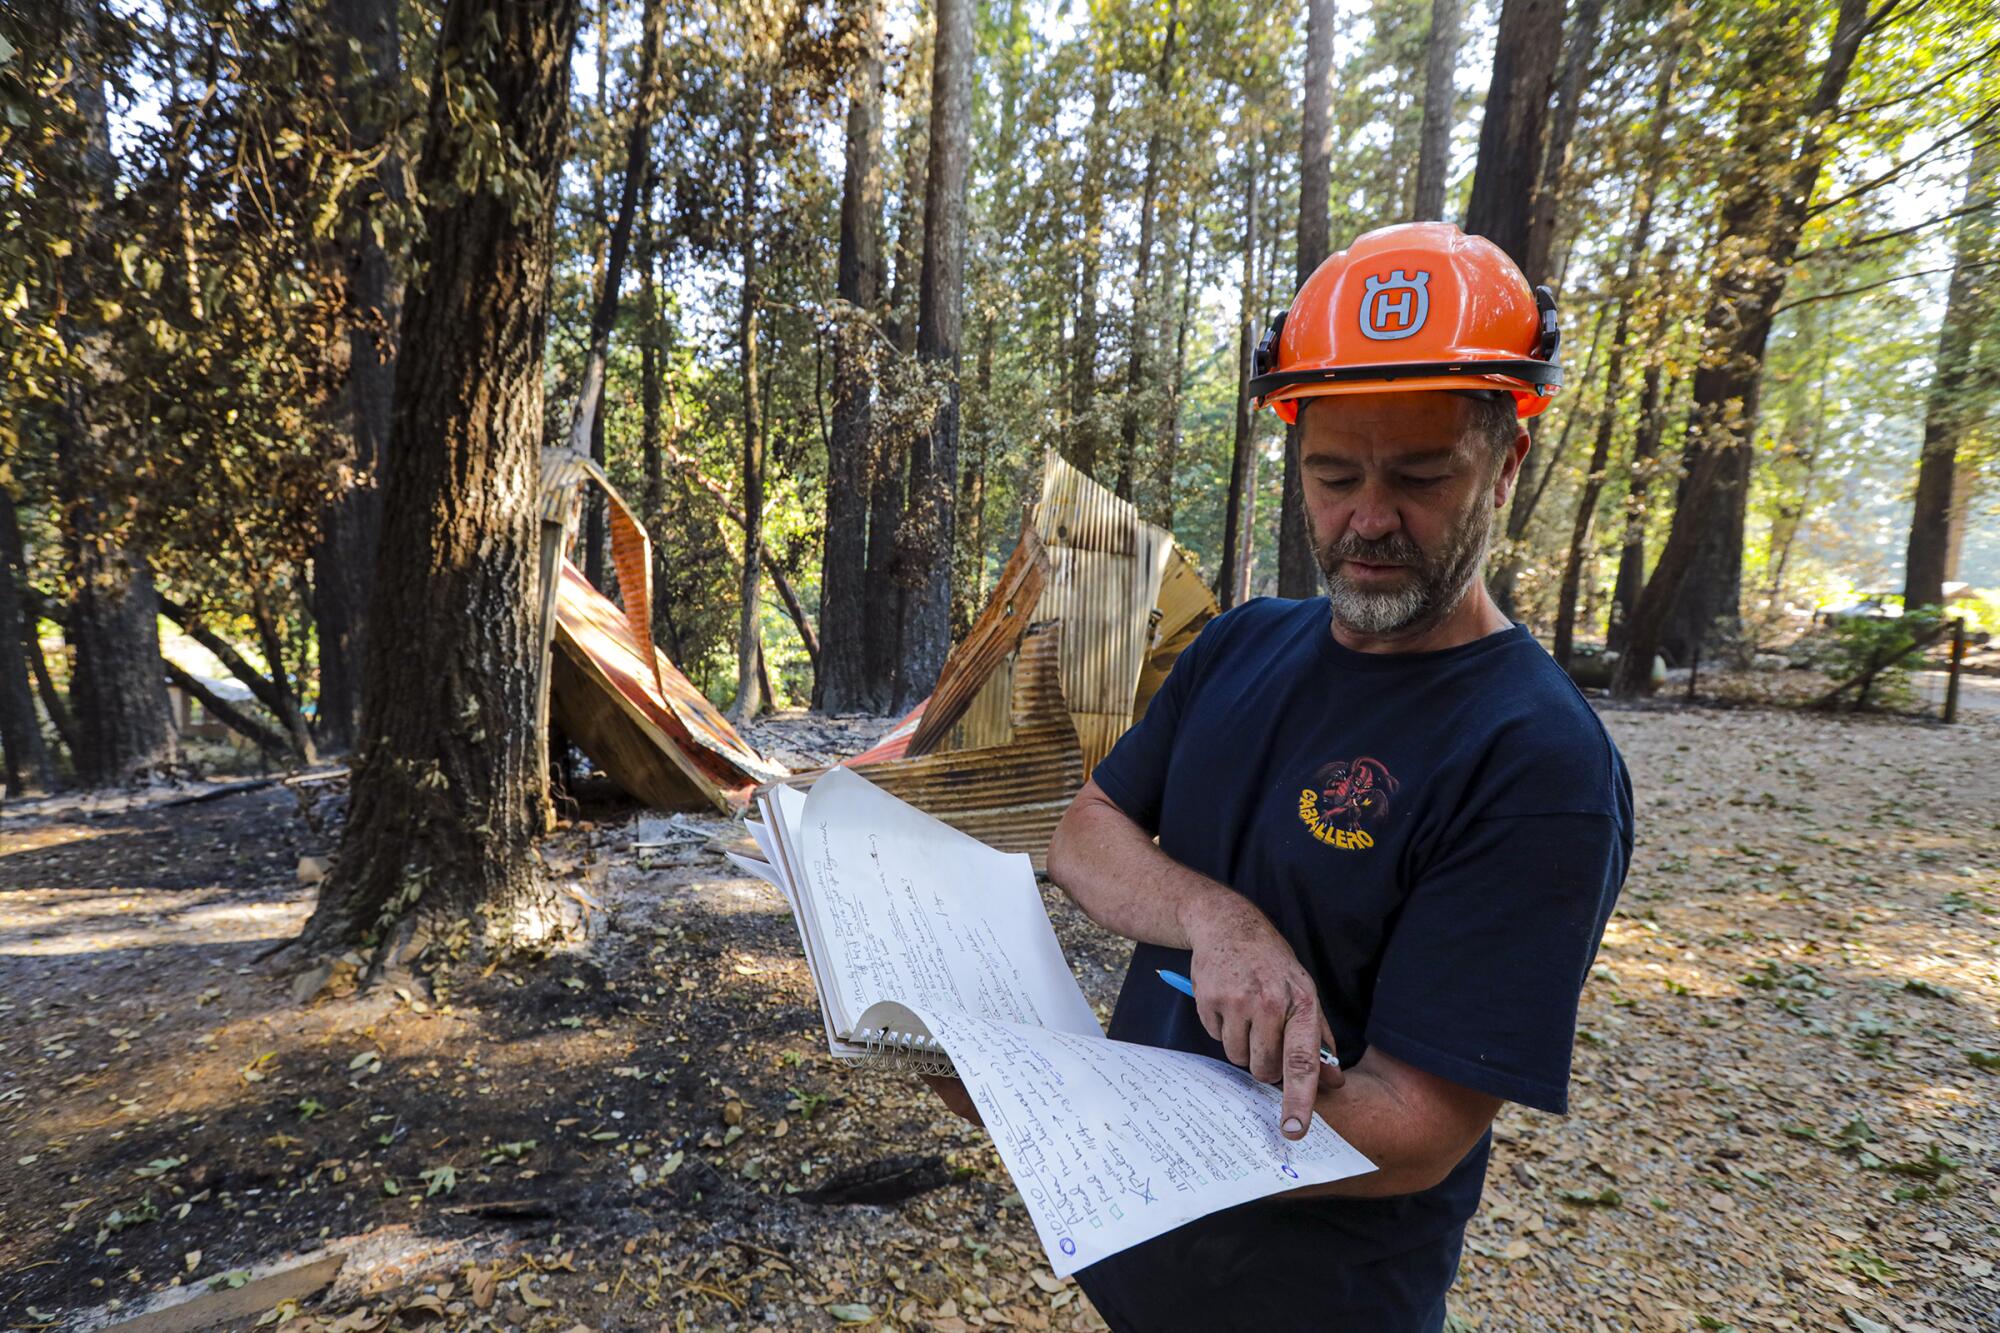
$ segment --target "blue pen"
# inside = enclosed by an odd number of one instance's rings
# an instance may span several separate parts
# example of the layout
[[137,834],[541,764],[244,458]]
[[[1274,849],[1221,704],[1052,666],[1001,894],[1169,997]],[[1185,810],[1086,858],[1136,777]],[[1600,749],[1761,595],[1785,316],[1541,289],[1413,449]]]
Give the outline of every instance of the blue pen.
[[[1156,973],[1162,981],[1190,998],[1194,998],[1194,991],[1191,981],[1185,976],[1176,972],[1164,969],[1156,969]],[[1334,1052],[1323,1044],[1319,1048],[1319,1056],[1322,1063],[1339,1068],[1339,1060]]]

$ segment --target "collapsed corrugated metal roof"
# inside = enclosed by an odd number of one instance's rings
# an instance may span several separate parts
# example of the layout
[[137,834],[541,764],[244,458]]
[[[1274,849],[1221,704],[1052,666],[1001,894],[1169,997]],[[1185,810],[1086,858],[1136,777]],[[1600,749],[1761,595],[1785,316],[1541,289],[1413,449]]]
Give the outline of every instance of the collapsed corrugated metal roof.
[[[846,762],[889,790],[994,846],[1031,852],[1038,867],[1059,816],[1094,765],[1142,713],[1179,654],[1219,610],[1192,561],[1166,530],[1143,520],[1135,509],[1050,452],[1045,460],[1042,496],[981,615],[945,664],[934,693],[870,750]],[[1049,714],[1060,706],[1062,726]]]

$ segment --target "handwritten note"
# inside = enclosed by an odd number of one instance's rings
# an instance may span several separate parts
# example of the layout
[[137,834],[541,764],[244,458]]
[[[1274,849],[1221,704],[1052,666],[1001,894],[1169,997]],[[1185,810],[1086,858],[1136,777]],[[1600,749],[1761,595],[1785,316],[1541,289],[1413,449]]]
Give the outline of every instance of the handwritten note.
[[851,1037],[858,1017],[881,999],[1081,1033],[1101,1034],[1101,1029],[1062,957],[1026,856],[998,852],[888,795],[845,769],[835,769],[817,780],[789,832],[807,888],[799,904],[811,916],[809,949],[821,954],[831,975],[830,999],[838,1011],[836,1026]]
[[1200,1056],[924,1008],[916,1015],[948,1051],[1024,1200],[1054,1270],[1060,1276],[1209,1213],[1285,1190],[1371,1172],[1374,1166],[1317,1117],[1303,1140],[1291,1142],[1278,1133],[1280,1093],[1237,1068]]

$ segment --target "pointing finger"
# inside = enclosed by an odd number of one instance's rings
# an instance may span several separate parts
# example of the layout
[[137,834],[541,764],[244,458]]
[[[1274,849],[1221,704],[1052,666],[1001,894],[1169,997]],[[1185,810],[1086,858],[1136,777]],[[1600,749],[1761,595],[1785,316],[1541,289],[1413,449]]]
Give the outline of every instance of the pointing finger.
[[1320,1026],[1317,1004],[1309,995],[1301,995],[1294,989],[1293,1006],[1286,1020],[1283,1060],[1283,1093],[1281,1105],[1281,1131],[1287,1139],[1303,1139],[1310,1122],[1322,1066],[1318,1055]]

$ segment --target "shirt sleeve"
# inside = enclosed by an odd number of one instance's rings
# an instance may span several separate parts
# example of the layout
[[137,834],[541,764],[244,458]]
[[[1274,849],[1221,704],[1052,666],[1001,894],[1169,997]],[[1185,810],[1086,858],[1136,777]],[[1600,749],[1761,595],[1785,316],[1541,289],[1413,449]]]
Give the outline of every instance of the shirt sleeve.
[[1173,745],[1197,679],[1205,640],[1215,621],[1176,658],[1168,676],[1149,702],[1144,716],[1123,734],[1107,756],[1096,765],[1090,777],[1116,806],[1148,832],[1156,835]]
[[1476,820],[1443,856],[1420,874],[1389,939],[1378,974],[1366,1037],[1394,1057],[1458,1085],[1556,1114],[1564,1114],[1579,995],[1624,877],[1630,849],[1618,820],[1607,814],[1548,814]]

